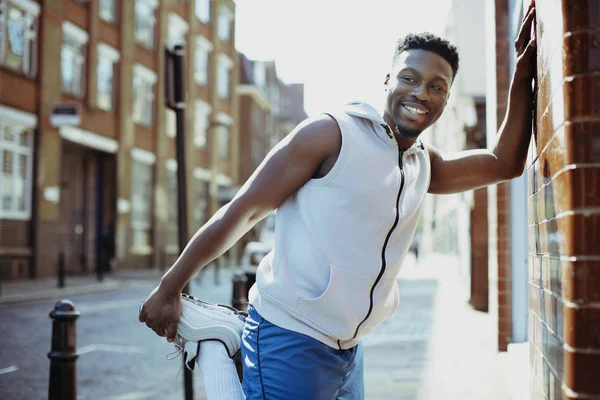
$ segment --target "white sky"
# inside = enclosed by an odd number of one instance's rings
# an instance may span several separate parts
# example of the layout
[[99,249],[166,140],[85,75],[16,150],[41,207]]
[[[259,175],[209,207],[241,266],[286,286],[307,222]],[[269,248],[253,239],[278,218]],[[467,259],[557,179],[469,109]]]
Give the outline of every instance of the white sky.
[[249,58],[255,60],[275,60],[279,76],[286,83],[304,82],[305,86],[305,110],[311,115],[338,107],[345,101],[360,100],[369,102],[378,108],[383,100],[383,79],[388,71],[396,40],[409,32],[429,31],[442,36],[451,0],[273,0],[236,0],[236,48]]

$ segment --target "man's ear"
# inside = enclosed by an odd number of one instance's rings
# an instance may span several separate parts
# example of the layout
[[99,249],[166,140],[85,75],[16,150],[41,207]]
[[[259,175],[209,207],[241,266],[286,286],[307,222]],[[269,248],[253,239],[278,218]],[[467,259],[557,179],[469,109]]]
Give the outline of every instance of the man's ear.
[[388,74],[390,73],[386,74],[384,81],[384,85],[387,86],[389,84],[390,74]]

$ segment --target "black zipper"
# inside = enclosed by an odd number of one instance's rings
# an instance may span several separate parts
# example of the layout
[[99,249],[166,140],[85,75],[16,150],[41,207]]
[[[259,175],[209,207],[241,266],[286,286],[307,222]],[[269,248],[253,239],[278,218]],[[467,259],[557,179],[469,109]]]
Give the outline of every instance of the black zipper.
[[403,167],[403,157],[404,151],[399,148],[399,159],[398,163],[400,169],[401,181],[396,200],[396,214],[394,222],[392,226],[388,232],[383,245],[381,253],[382,264],[381,269],[376,279],[371,288],[370,295],[370,303],[368,312],[364,319],[359,324],[352,339],[355,339],[358,334],[360,328],[367,320],[370,316],[372,312],[374,299],[373,298],[375,289],[385,272],[387,264],[385,254],[391,235],[396,228],[399,222],[399,204],[405,181],[405,177]]

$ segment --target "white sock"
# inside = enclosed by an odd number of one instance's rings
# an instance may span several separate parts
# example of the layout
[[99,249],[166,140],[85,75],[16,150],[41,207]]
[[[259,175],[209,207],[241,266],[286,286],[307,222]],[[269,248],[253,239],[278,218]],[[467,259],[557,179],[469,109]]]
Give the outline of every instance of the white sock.
[[241,384],[238,377],[234,361],[229,356],[223,344],[217,341],[201,341],[199,355],[196,360],[203,378],[207,400],[245,400]]

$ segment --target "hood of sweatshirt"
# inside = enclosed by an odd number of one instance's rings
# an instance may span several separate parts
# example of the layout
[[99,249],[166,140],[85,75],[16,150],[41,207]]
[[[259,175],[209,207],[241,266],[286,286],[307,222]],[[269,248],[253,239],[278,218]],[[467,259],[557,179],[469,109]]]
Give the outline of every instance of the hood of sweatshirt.
[[[376,109],[368,103],[357,101],[353,101],[345,104],[342,109],[346,114],[357,117],[369,120],[373,123],[374,130],[379,138],[387,145],[391,147],[398,147],[397,142],[391,132],[390,128]],[[420,139],[417,139],[413,145],[404,152],[405,156],[426,149]]]

